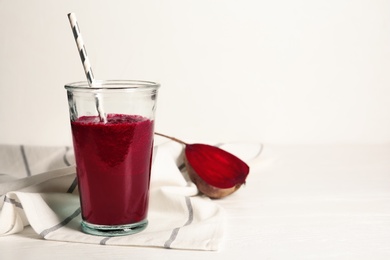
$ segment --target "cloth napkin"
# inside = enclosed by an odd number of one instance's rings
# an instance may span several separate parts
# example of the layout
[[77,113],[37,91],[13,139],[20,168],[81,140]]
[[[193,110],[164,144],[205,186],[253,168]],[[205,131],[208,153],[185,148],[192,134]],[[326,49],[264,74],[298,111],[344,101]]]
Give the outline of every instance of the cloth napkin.
[[225,211],[213,201],[206,197],[198,195],[198,190],[179,169],[182,147],[174,142],[168,142],[154,147],[154,152],[151,178],[150,201],[148,218],[149,222],[148,227],[142,232],[132,235],[116,237],[105,237],[89,235],[81,232],[80,227],[81,216],[75,171],[73,149],[69,147],[52,147],[0,145],[0,191],[0,235],[9,235],[22,231],[28,224],[43,238],[49,240],[108,245],[149,246],[168,248],[199,250],[218,250],[223,240],[225,221]]

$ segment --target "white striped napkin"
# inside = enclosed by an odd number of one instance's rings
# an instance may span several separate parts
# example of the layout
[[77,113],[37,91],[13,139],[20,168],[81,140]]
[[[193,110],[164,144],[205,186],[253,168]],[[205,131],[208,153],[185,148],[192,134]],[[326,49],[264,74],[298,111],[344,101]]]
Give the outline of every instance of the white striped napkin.
[[224,210],[211,200],[202,196],[197,196],[197,190],[195,186],[184,178],[177,165],[181,149],[180,145],[169,142],[155,147],[151,184],[150,205],[148,218],[149,224],[145,230],[137,234],[118,237],[102,237],[85,234],[80,231],[80,225],[81,217],[75,173],[73,152],[70,148],[62,147],[12,146],[0,145],[0,172],[8,174],[0,174],[0,235],[9,235],[22,231],[25,225],[30,225],[43,238],[50,240],[107,245],[152,246],[156,247],[201,250],[217,250],[221,244],[223,238],[225,218]]

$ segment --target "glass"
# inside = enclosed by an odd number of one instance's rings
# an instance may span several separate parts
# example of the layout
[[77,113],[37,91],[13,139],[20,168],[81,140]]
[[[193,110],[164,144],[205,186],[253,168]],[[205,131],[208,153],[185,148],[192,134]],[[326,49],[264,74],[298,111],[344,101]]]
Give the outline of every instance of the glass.
[[154,121],[159,84],[154,82],[125,80],[127,81],[95,81],[93,87],[89,87],[87,82],[77,82],[64,85],[67,92],[73,142],[76,162],[78,183],[82,216],[81,228],[83,232],[94,235],[113,236],[132,234],[145,230],[147,223],[151,164],[153,147]]

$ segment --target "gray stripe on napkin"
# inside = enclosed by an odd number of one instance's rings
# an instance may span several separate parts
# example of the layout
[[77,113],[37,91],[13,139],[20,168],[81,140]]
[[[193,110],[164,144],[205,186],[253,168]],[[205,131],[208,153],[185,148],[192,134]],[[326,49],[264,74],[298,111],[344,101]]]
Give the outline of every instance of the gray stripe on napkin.
[[262,152],[264,147],[263,144],[260,144],[261,147],[260,148],[258,152],[254,157],[253,155],[253,159],[259,157],[260,156]]
[[106,242],[112,237],[105,237],[105,238],[101,240],[99,244],[102,245],[106,245]]
[[77,182],[77,177],[75,177],[70,187],[68,188],[67,193],[73,193],[73,192],[76,188],[78,183]]
[[8,198],[10,197],[5,196],[4,198],[4,202],[5,202],[15,205],[15,206],[23,209],[22,204],[14,199]]
[[43,237],[44,237],[48,234],[66,225],[73,219],[79,215],[81,211],[80,206],[77,210],[68,217],[63,220],[63,221],[56,225],[50,228],[43,230],[39,235]]
[[180,228],[191,224],[193,220],[193,209],[190,197],[185,197],[185,201],[187,206],[188,212],[188,218],[186,223],[181,227],[175,228],[172,232],[170,238],[165,242],[164,247],[165,248],[171,248],[171,245],[175,240],[179,232]]
[[20,148],[22,156],[26,171],[27,175],[27,176],[31,176],[31,172],[27,158],[24,146],[22,145],[21,144]]
[[[73,192],[76,188],[78,183],[77,182],[77,177],[75,177],[72,183],[69,188],[68,187],[67,193],[73,193]],[[67,146],[65,149],[65,152],[63,158],[64,163],[68,166],[72,166],[71,165],[67,158],[68,151],[70,150],[70,147]]]
[[184,162],[178,166],[178,169],[182,172],[186,167],[185,163]]
[[69,162],[67,158],[67,154],[70,149],[69,147],[65,147],[65,152],[63,158],[63,160],[66,166],[70,166],[71,164]]

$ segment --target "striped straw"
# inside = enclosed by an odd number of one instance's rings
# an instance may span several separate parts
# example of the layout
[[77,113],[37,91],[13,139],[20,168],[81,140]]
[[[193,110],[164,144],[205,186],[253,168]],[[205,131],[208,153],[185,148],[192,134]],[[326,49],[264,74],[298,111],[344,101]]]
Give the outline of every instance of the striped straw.
[[[89,86],[92,87],[94,83],[94,77],[88,56],[86,50],[80,30],[76,17],[77,16],[73,13],[69,13],[68,16],[69,21],[72,28],[74,39],[75,39],[83,66],[85,74],[87,78]],[[97,110],[99,115],[100,121],[106,123],[107,121],[106,115],[105,115],[102,102],[99,97],[99,94],[95,94],[95,98],[96,108]]]
[[81,33],[77,22],[76,15],[73,13],[69,13],[68,16],[69,21],[71,25],[74,37],[75,40],[78,48],[81,60],[83,64],[84,69],[89,85],[91,86],[93,85],[94,77],[91,66],[89,60]]

